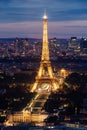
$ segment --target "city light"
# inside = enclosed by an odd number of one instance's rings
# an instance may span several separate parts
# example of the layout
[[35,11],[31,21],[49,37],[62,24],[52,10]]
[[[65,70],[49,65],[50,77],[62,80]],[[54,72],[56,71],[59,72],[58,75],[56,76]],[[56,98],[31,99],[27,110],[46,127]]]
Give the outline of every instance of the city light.
[[[87,38],[83,38],[79,39],[75,36],[73,36],[68,39],[59,39],[55,37],[51,39],[48,36],[48,18],[45,10],[43,18],[43,39],[25,38],[0,39],[0,100],[1,104],[0,109],[0,124],[6,126],[20,126],[28,124],[30,128],[31,125],[42,126],[44,123],[46,128],[52,129],[60,127],[65,129],[66,126],[73,128],[80,128],[80,123],[84,123],[85,120],[87,122],[87,78]],[[32,126],[32,130],[35,128]],[[74,124],[71,123],[74,122]],[[4,127],[1,128],[4,129]],[[51,26],[51,21],[50,24]]]

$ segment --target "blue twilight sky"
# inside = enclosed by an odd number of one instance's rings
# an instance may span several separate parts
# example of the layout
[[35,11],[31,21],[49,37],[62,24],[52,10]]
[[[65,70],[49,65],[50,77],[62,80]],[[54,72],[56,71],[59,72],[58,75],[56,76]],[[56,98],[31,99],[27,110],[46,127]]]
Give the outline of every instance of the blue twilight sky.
[[45,9],[47,10],[48,22],[49,37],[55,37],[62,38],[74,36],[80,37],[84,36],[85,38],[87,35],[87,0],[0,0],[0,37],[25,37],[42,38],[42,17]]

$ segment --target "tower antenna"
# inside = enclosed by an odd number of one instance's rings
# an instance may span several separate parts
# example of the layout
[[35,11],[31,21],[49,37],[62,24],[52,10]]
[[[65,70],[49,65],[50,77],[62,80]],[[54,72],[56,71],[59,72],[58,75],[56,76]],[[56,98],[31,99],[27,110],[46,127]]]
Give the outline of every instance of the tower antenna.
[[44,9],[44,15],[46,15],[46,9]]
[[44,10],[44,14],[43,19],[47,19],[46,10],[45,8]]

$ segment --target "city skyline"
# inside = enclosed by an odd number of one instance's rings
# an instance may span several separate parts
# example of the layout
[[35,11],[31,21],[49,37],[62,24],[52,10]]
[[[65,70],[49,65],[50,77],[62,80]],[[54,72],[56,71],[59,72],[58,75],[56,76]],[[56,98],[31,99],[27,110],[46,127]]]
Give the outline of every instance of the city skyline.
[[87,8],[86,10],[87,1],[79,0],[56,0],[52,1],[52,0],[43,1],[45,0],[39,1],[41,0],[24,0],[26,1],[20,0],[1,0],[0,3],[0,37],[25,37],[38,38],[42,38],[42,22],[41,22],[44,10],[45,9],[47,10],[47,14],[49,22],[48,28],[49,32],[49,37],[65,38],[73,36],[82,37],[82,36],[85,37],[87,36],[87,30],[86,32],[87,24]]

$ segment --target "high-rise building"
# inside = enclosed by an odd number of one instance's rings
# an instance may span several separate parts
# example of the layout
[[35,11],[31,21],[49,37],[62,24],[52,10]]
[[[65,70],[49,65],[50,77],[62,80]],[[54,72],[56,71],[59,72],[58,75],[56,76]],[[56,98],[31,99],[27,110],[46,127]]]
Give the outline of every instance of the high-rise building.
[[87,55],[87,39],[85,38],[81,38],[80,43],[80,55]]
[[73,54],[78,54],[80,50],[79,49],[79,45],[77,39],[77,37],[71,37],[68,43],[68,51],[69,51]]

